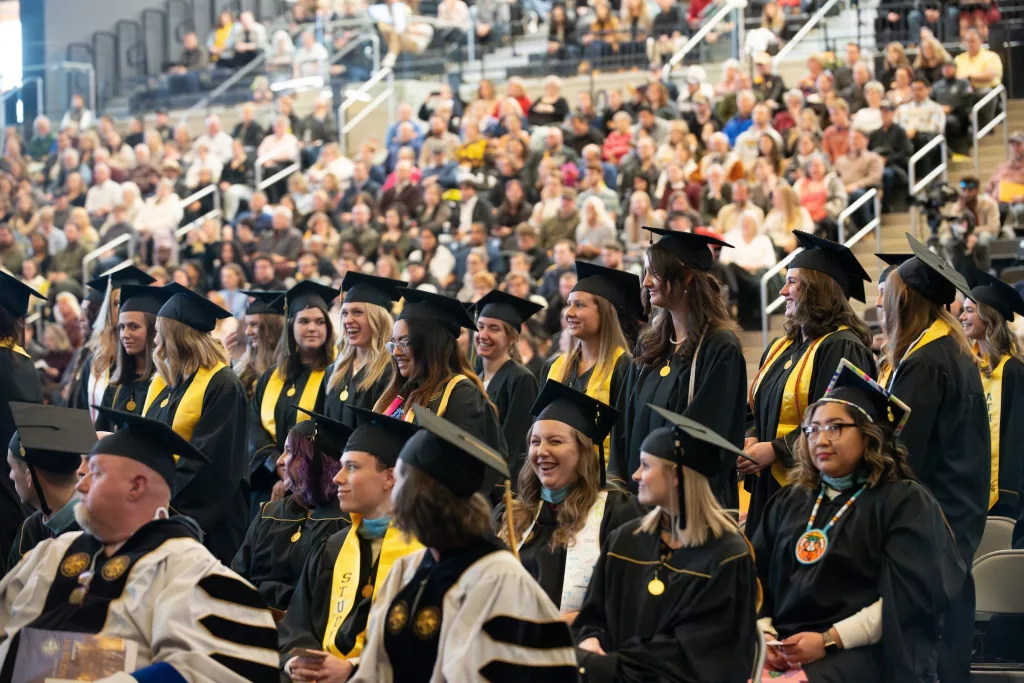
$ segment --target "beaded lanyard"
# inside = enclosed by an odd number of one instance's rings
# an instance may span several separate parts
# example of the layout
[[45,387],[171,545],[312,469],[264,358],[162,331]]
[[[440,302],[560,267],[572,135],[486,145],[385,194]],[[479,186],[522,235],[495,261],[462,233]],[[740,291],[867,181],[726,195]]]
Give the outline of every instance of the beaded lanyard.
[[813,527],[819,508],[824,496],[826,487],[822,484],[821,490],[813,508],[805,532],[798,538],[795,549],[796,558],[801,564],[808,565],[816,563],[825,555],[828,545],[828,539],[827,534],[844,514],[854,503],[858,496],[865,490],[866,486],[862,486],[836,513],[822,530]]

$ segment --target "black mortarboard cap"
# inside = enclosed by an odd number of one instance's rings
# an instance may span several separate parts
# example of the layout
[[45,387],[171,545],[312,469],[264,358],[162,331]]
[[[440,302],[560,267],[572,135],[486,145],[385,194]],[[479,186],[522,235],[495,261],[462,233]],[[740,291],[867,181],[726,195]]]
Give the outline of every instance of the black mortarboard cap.
[[246,315],[285,315],[285,303],[284,294],[280,291],[250,290],[241,290],[242,293],[253,299],[247,304],[246,311]]
[[156,281],[154,278],[144,271],[133,265],[131,265],[112,272],[108,272],[100,276],[89,281],[87,285],[92,289],[105,294],[109,284],[110,288],[115,289],[119,288],[125,285],[148,285]]
[[76,472],[81,463],[81,456],[87,454],[97,441],[97,435],[88,411],[84,410],[47,405],[12,401],[9,405],[16,431],[10,442],[10,450],[34,468],[55,473],[66,474]]
[[356,415],[358,426],[350,437],[345,451],[359,451],[369,453],[374,456],[387,467],[394,467],[403,448],[410,438],[420,429],[418,425],[354,406],[347,406]]
[[847,298],[851,298],[864,302],[865,298],[864,282],[871,282],[871,279],[850,249],[844,245],[794,229],[793,233],[803,250],[796,255],[790,263],[790,268],[806,268],[824,273],[839,284]]
[[334,460],[339,460],[346,449],[346,445],[354,430],[350,426],[321,414],[296,406],[297,410],[310,416],[315,426],[313,442],[316,449]]
[[209,457],[163,422],[131,413],[100,406],[92,406],[112,422],[118,430],[101,439],[93,446],[90,455],[104,454],[125,457],[141,463],[156,471],[167,483],[173,494],[176,472],[176,456],[201,463],[210,463]]
[[34,296],[41,299],[47,299],[42,294],[10,275],[0,270],[0,307],[15,318],[24,317],[28,311],[30,297]]
[[200,332],[211,332],[216,326],[217,320],[232,317],[231,313],[209,300],[190,290],[173,294],[158,312],[158,316],[180,322]]
[[841,403],[857,409],[874,424],[892,430],[894,435],[899,434],[909,417],[911,410],[907,405],[880,385],[863,371],[844,358],[840,362],[821,401]]
[[301,281],[285,293],[285,303],[288,315],[292,316],[308,308],[318,308],[324,311],[329,310],[330,303],[341,294],[340,290],[311,281]]
[[906,285],[929,300],[941,305],[947,305],[953,302],[958,290],[968,297],[971,296],[969,285],[964,277],[953,266],[931,251],[922,243],[907,232],[906,236],[914,252],[914,257],[909,259],[899,266],[898,270]]
[[473,494],[482,490],[487,477],[488,469],[495,471],[505,480],[511,479],[509,469],[504,457],[472,435],[422,406],[416,406],[413,417],[422,429],[410,438],[401,451],[400,459],[423,472],[460,498],[470,498]]
[[400,288],[408,287],[408,283],[404,281],[370,275],[355,271],[348,270],[342,282],[341,289],[345,294],[344,303],[367,303],[379,306],[390,312],[393,303],[401,298]]
[[405,300],[405,304],[399,316],[399,320],[423,320],[435,322],[443,326],[452,336],[458,338],[461,328],[475,329],[475,321],[461,302],[454,298],[410,288],[398,288]]
[[94,304],[102,304],[105,296],[105,291],[103,292],[87,286],[84,300]]
[[544,307],[540,304],[494,289],[477,301],[475,307],[478,317],[485,317],[504,321],[518,331],[523,324]]
[[986,272],[976,269],[971,278],[970,299],[992,307],[1009,322],[1013,321],[1015,314],[1024,316],[1024,297],[1012,286]]
[[592,440],[599,450],[597,456],[599,460],[602,488],[606,482],[603,442],[620,418],[621,414],[618,410],[562,383],[549,379],[545,383],[530,411],[536,420],[553,420],[561,422],[579,431]]
[[913,254],[879,253],[874,255],[888,265],[881,273],[879,279],[879,283],[884,283],[890,273],[907,260],[913,257]]
[[656,245],[664,248],[674,255],[688,267],[705,272],[710,271],[714,261],[714,257],[711,247],[715,246],[732,248],[734,246],[712,236],[702,234],[647,227],[645,225],[644,229],[661,237]]
[[641,284],[638,276],[630,272],[613,269],[577,259],[575,263],[578,280],[572,291],[586,292],[604,298],[612,303],[621,318],[643,320],[644,316],[641,298]]
[[186,289],[177,283],[170,283],[163,287],[156,287],[141,285],[125,285],[121,286],[120,305],[120,312],[129,312],[134,311],[152,314],[156,315],[165,303],[175,294]]

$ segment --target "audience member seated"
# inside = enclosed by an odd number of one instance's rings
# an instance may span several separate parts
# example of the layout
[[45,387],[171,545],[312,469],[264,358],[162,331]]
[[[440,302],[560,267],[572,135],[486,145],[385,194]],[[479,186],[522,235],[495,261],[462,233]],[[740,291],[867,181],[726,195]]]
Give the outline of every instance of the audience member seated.
[[718,232],[725,234],[736,230],[741,216],[746,213],[750,213],[756,218],[758,227],[764,222],[764,213],[760,208],[751,203],[749,185],[745,180],[739,180],[731,185],[731,202],[721,208],[712,223]]
[[[922,77],[915,77],[911,83],[912,99],[898,107],[896,114],[896,122],[902,126],[911,142],[916,153],[936,136],[944,133],[946,124],[944,111],[940,105],[930,98],[931,89]],[[941,151],[936,149],[922,160],[918,172],[923,176],[940,163]]]
[[772,195],[773,205],[765,220],[764,231],[771,239],[779,252],[783,254],[791,253],[797,247],[797,241],[794,230],[812,234],[816,228],[807,208],[801,205],[799,197],[794,189],[785,183],[780,183]]
[[821,154],[813,154],[805,165],[802,176],[794,183],[794,189],[799,197],[801,205],[806,208],[815,224],[814,234],[836,241],[838,234],[837,218],[847,204],[847,195],[843,184],[836,174],[828,169],[827,161]]
[[907,166],[913,153],[913,148],[904,128],[895,121],[895,106],[887,100],[880,105],[882,116],[882,126],[870,135],[869,150],[880,154],[885,160],[885,167],[883,171],[883,211],[892,210],[897,187],[905,187],[908,181]]
[[[977,29],[968,29],[964,35],[965,51],[960,53],[955,59],[958,76],[969,81],[978,98],[982,98],[1002,82],[1003,72],[1003,65],[1001,59],[995,52],[983,47],[983,40]],[[984,125],[994,116],[998,97],[987,106],[983,108],[979,115],[980,125]]]
[[851,127],[870,135],[882,126],[882,119],[881,104],[884,98],[885,90],[881,83],[877,81],[869,81],[863,86],[864,105],[856,111],[851,120]]
[[986,194],[999,202],[1001,209],[1004,213],[1010,209],[1012,205],[1019,205],[1024,202],[1024,133],[1014,132],[1010,137],[1009,159],[1000,164],[987,182],[985,190]]
[[723,249],[720,254],[720,263],[727,267],[727,284],[730,290],[736,293],[738,323],[745,329],[759,329],[761,325],[760,296],[760,279],[768,269],[774,266],[777,261],[775,248],[770,237],[762,232],[762,218],[750,208],[739,214],[736,226],[724,234],[724,240],[734,248]]
[[828,110],[829,117],[832,123],[823,133],[821,141],[821,151],[827,155],[830,163],[835,163],[836,159],[844,155],[848,151],[850,140],[849,130],[850,126],[849,106],[844,100],[836,100]]
[[933,81],[931,94],[934,101],[940,105],[945,116],[945,134],[951,150],[956,154],[965,155],[969,153],[971,140],[969,132],[970,122],[970,114],[975,98],[970,81],[959,77],[957,63],[953,61],[947,61],[941,65],[941,77]]
[[[884,173],[885,161],[879,154],[868,149],[869,141],[868,134],[861,130],[851,129],[849,149],[846,154],[837,159],[834,168],[848,195],[848,201],[851,205],[871,189],[881,187]],[[868,201],[854,213],[853,218],[857,228],[863,228],[874,216],[874,202]]]
[[230,68],[237,68],[245,65],[254,59],[269,46],[266,28],[256,21],[252,11],[242,11],[239,16],[239,20],[233,24],[231,32],[223,49],[218,64]]

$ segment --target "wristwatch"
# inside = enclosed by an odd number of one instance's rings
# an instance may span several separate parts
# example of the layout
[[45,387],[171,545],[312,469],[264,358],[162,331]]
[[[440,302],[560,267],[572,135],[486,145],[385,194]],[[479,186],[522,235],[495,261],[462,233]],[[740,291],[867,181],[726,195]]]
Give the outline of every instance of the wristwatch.
[[823,638],[823,643],[826,653],[832,648],[838,650],[838,643],[834,639],[831,634],[831,630],[827,630],[821,634]]

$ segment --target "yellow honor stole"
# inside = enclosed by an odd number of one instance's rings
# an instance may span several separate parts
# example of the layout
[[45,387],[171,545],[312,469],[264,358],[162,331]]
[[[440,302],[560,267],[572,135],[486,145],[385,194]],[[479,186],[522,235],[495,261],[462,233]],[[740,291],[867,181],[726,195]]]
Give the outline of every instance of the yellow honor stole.
[[30,358],[29,354],[22,347],[15,343],[13,338],[0,339],[0,348],[6,348],[10,349],[15,353],[19,354],[28,358]]
[[352,513],[352,523],[334,566],[330,602],[331,610],[325,630],[322,646],[324,650],[344,659],[358,658],[364,645],[365,629],[357,635],[355,644],[349,652],[340,652],[335,643],[338,633],[357,602],[368,597],[376,598],[379,588],[387,577],[393,565],[399,558],[420,551],[425,547],[414,539],[407,542],[404,533],[392,525],[388,527],[381,546],[374,583],[359,587],[361,561],[358,531],[362,516]]
[[[449,403],[451,395],[455,387],[461,382],[469,378],[461,374],[456,374],[448,381],[443,392],[439,406],[436,415],[443,418]],[[403,420],[407,422],[413,422],[414,417],[413,412],[414,406],[410,406],[404,411]]]
[[[175,433],[191,442],[194,427],[202,415],[202,406],[207,388],[214,375],[227,366],[223,362],[218,362],[211,368],[199,368],[176,408],[171,426]],[[143,416],[147,416],[153,403],[167,386],[160,374],[155,374],[152,379],[144,403]],[[166,407],[169,397],[160,402],[160,407]],[[174,455],[176,463],[179,455]]]
[[[1001,398],[1002,379],[1004,367],[1010,356],[1004,356],[999,361],[988,378],[981,372],[981,378],[984,389],[990,424],[991,452],[991,477],[989,510],[998,502],[1000,492],[999,487],[1000,452]],[[977,352],[977,344],[974,348]]]
[[[284,378],[276,369],[271,374],[264,391],[260,407],[260,413],[261,423],[272,439],[277,440],[277,429],[275,413],[279,398],[284,386]],[[313,410],[325,372],[325,370],[311,371],[300,396],[298,406],[306,410]],[[296,410],[296,423],[309,419],[308,415]],[[294,395],[295,391],[294,387],[287,392],[289,397]]]
[[[838,329],[812,341],[808,349],[796,363],[796,367],[790,373],[785,383],[776,433],[773,439],[782,438],[800,426],[804,411],[810,403],[809,399],[817,352],[822,342],[838,332],[849,328],[841,325]],[[764,365],[759,370],[752,385],[749,398],[752,410],[754,410],[754,400],[764,375],[794,342],[787,337],[780,337],[772,345]],[[777,459],[771,468],[773,477],[783,486],[788,485],[789,478],[786,466]],[[793,364],[791,359],[784,367],[788,369]]]
[[[613,405],[610,399],[611,383],[617,361],[626,351],[622,348],[616,348],[612,361],[599,376],[596,367],[584,393],[588,396],[607,405]],[[556,358],[549,371],[548,379],[563,383],[567,372],[566,363],[567,354],[562,354]],[[603,443],[606,463],[610,451],[610,434]]]
[[895,373],[900,365],[916,351],[930,343],[950,334],[950,329],[947,323],[940,319],[936,319],[912,345],[904,355],[895,368],[890,363],[880,371],[878,383],[891,392]]

